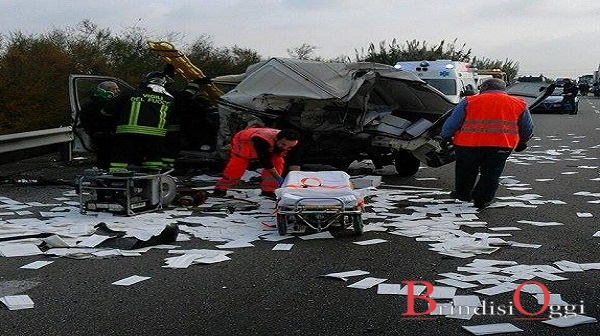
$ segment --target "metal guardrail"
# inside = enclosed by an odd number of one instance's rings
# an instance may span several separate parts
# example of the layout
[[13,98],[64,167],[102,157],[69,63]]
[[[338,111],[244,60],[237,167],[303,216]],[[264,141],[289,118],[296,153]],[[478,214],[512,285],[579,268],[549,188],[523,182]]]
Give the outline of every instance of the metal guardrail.
[[[4,135],[0,135],[0,153],[4,153],[14,151],[19,151],[42,146],[64,143],[70,148],[70,143],[74,140],[74,136],[71,125],[66,127],[63,127],[27,132]],[[63,155],[63,160],[70,160],[71,151],[67,150]],[[66,155],[70,157],[64,157]]]

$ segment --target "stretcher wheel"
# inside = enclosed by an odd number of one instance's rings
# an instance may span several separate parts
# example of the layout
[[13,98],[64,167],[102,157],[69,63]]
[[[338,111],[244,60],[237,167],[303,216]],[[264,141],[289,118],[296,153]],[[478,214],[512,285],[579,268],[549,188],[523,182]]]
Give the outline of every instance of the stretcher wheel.
[[364,231],[364,225],[363,220],[361,215],[355,215],[353,221],[353,229],[355,234],[358,235],[362,235]]
[[277,228],[280,235],[283,236],[287,234],[287,219],[285,215],[277,214]]

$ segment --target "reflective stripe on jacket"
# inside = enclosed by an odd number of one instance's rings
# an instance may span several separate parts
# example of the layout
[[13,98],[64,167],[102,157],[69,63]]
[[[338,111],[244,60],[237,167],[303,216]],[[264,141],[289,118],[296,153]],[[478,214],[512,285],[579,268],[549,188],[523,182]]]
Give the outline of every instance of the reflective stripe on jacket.
[[256,159],[258,156],[251,139],[253,137],[259,137],[265,140],[274,148],[277,135],[281,130],[270,128],[249,128],[238,132],[232,139],[231,148],[231,153],[240,157],[248,159]]
[[116,133],[130,133],[143,134],[155,136],[165,136],[167,129],[167,114],[173,102],[173,98],[160,93],[150,92],[140,92],[138,91],[129,97],[129,101],[124,104],[126,104],[124,113],[121,115],[120,122],[116,129]]
[[516,147],[519,140],[519,130],[518,121],[522,114],[526,109],[526,105],[525,101],[509,95],[504,92],[488,92],[473,96],[466,97],[465,118],[460,129],[455,132],[453,140],[454,144],[461,146],[474,147],[484,146],[512,148]]

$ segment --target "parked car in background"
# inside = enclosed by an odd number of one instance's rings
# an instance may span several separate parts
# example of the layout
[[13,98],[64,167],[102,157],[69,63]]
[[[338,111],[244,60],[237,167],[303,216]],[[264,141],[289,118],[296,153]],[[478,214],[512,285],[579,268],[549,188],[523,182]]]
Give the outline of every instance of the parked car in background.
[[[540,103],[536,108],[531,111],[533,113],[558,113],[562,114],[566,113],[564,110],[562,102],[563,98],[562,93],[562,88],[558,87],[553,94],[549,96]],[[574,111],[577,112],[579,103],[579,96],[576,96],[575,99]]]
[[[558,113],[563,114],[564,112],[562,104],[563,96],[562,97],[563,91],[562,87],[554,83],[550,84],[543,82],[517,82],[507,88],[507,92],[511,95],[517,96],[530,103],[530,113]],[[531,104],[542,91],[548,91],[548,95],[540,102],[535,104]],[[579,97],[575,97],[575,110],[578,110]]]

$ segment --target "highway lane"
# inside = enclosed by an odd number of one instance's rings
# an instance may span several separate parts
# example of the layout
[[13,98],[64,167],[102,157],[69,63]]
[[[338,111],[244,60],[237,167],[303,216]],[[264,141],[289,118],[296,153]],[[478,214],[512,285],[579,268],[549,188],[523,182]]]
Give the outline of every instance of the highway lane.
[[[559,329],[536,320],[515,320],[525,315],[501,316],[492,314],[464,319],[435,316],[412,318],[406,315],[408,304],[407,295],[378,295],[376,287],[360,289],[346,287],[366,277],[386,279],[387,284],[399,284],[403,281],[418,280],[434,283],[448,273],[467,275],[477,274],[459,270],[477,259],[511,261],[519,265],[556,266],[555,262],[565,260],[577,263],[600,263],[598,248],[599,238],[591,235],[600,230],[598,204],[587,202],[598,200],[598,170],[600,119],[600,100],[590,97],[582,100],[578,116],[534,114],[535,136],[526,152],[513,154],[505,170],[506,179],[498,192],[499,201],[510,202],[532,193],[540,197],[520,203],[533,207],[512,206],[486,209],[474,214],[486,227],[460,226],[464,233],[511,233],[505,240],[542,245],[538,248],[503,246],[489,254],[481,253],[469,258],[456,258],[430,250],[431,241],[390,233],[398,230],[388,227],[388,232],[367,232],[361,237],[344,236],[325,240],[302,240],[297,238],[282,242],[295,244],[290,251],[273,251],[274,241],[256,241],[254,247],[235,249],[230,261],[207,265],[194,265],[184,269],[162,268],[168,255],[167,250],[152,250],[139,257],[119,257],[102,259],[44,258],[39,256],[0,258],[0,295],[27,294],[35,301],[35,308],[15,311],[0,308],[0,335],[371,335],[471,335],[462,327],[490,323],[510,323],[523,330],[522,335],[585,335],[598,333],[598,323]],[[439,169],[423,168],[412,178],[384,177],[384,184],[373,198],[367,214],[385,213],[379,202],[399,195],[400,186],[439,188],[440,193],[421,193],[418,198],[391,202],[391,213],[412,214],[415,207],[453,203],[434,201],[445,199],[453,184],[453,164]],[[554,281],[538,277],[533,278],[566,301],[583,307],[587,316],[600,318],[598,270],[556,273],[567,280]],[[73,188],[61,186],[28,187],[1,185],[0,195],[23,202],[51,202]],[[85,163],[67,166],[45,161],[43,167],[37,162],[0,166],[3,175],[20,171],[67,179],[85,167]],[[456,290],[461,295],[476,295],[487,303],[514,305],[513,291],[488,296],[474,291],[492,286],[473,281],[478,287]],[[214,249],[219,243],[193,238],[178,243],[181,249]],[[351,270],[366,270],[369,275],[352,277],[345,282],[321,275]],[[147,276],[151,279],[127,287],[110,285],[115,281],[132,275]],[[53,264],[37,270],[26,270],[19,267],[35,260],[53,260]],[[531,313],[540,308],[530,294],[521,293],[522,305]],[[385,243],[363,246],[352,243],[370,239],[386,239]],[[540,226],[518,222],[522,220],[541,223],[559,222],[564,225]],[[499,227],[519,227],[519,231],[492,231]],[[417,311],[427,309],[423,301],[416,300]],[[48,208],[30,207],[33,216]],[[365,221],[376,227],[381,220],[373,218]],[[590,213],[593,217],[578,217],[577,213]],[[0,215],[3,220],[19,216]]]

